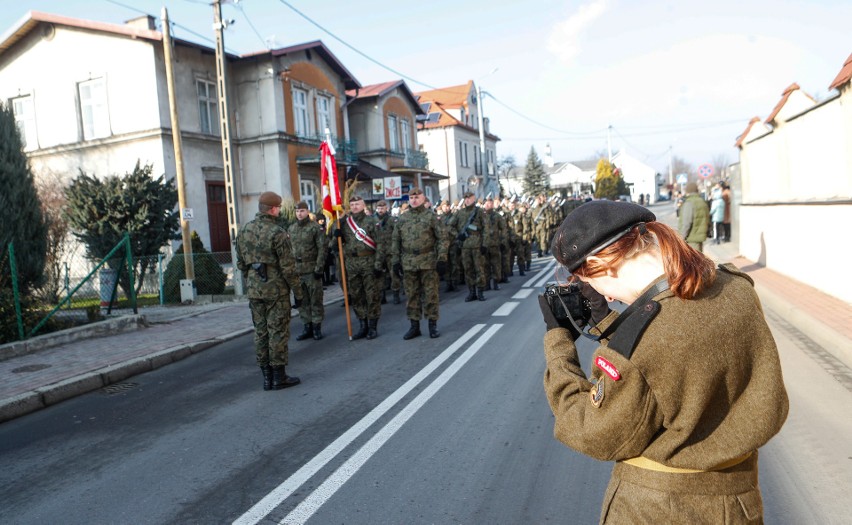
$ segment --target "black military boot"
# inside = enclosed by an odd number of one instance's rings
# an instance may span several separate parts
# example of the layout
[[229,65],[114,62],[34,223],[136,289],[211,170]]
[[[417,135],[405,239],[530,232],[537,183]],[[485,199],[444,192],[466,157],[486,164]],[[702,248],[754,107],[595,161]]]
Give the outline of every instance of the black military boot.
[[296,337],[296,341],[300,341],[311,338],[314,334],[313,325],[312,323],[305,323],[304,326],[303,332]]
[[490,278],[486,280],[486,284],[484,289],[485,291],[489,291],[492,289],[491,286],[491,280]]
[[470,302],[476,300],[477,296],[476,295],[476,289],[473,287],[469,287],[469,293],[467,297],[465,298],[465,302]]
[[393,304],[400,304],[400,291],[398,290],[394,291],[393,292]]
[[478,299],[480,301],[485,301],[485,298],[483,294],[483,289],[481,288],[477,288],[476,291],[476,299]]
[[440,336],[440,333],[437,328],[437,320],[429,320],[428,322],[429,334],[430,338],[436,338]]
[[500,288],[498,284],[498,280],[496,279],[497,278],[493,279],[493,287],[492,285],[493,290],[497,291],[501,289]]
[[380,304],[387,304],[386,291],[387,290],[382,290]]
[[411,325],[408,331],[404,334],[403,339],[405,340],[409,340],[413,338],[421,335],[420,324],[419,320],[410,320]]
[[321,323],[314,323],[313,326],[313,339],[316,340],[320,340],[324,337],[323,336],[321,329]]
[[263,391],[268,391],[272,389],[272,369],[270,365],[262,366],[261,368],[264,380],[263,385]]
[[507,275],[505,273],[503,277],[499,282],[504,284],[510,282]]
[[519,275],[521,276],[525,276],[524,267],[524,265],[520,264],[519,265]]
[[367,319],[359,319],[360,326],[359,331],[352,336],[352,340],[360,339],[366,337],[368,330]]
[[300,383],[300,378],[286,375],[285,366],[274,366],[272,369],[272,390],[278,390],[294,386]]
[[368,332],[365,338],[369,340],[377,338],[377,332],[377,325],[378,319],[368,319]]
[[528,261],[526,264],[526,270],[529,271],[531,270],[531,262]]
[[448,280],[446,285],[445,292],[452,292],[457,290],[457,289],[452,280],[451,278],[450,280]]

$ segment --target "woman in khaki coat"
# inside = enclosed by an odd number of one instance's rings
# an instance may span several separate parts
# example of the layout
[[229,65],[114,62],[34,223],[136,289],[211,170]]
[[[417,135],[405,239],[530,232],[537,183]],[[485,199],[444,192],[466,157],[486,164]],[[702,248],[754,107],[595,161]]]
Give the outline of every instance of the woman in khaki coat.
[[763,508],[758,481],[757,450],[781,429],[789,409],[776,345],[766,323],[751,279],[731,266],[719,267],[687,245],[674,230],[655,221],[655,216],[645,208],[626,202],[594,201],[577,208],[560,226],[551,245],[556,258],[583,286],[593,305],[615,300],[631,305],[621,314],[598,308],[591,317],[599,322],[585,335],[600,339],[592,361],[593,374],[588,378],[580,366],[575,345],[579,327],[556,317],[544,296],[539,299],[547,328],[544,343],[547,365],[544,382],[546,395],[555,418],[554,436],[571,448],[598,459],[616,462],[602,507],[600,523],[762,523]]

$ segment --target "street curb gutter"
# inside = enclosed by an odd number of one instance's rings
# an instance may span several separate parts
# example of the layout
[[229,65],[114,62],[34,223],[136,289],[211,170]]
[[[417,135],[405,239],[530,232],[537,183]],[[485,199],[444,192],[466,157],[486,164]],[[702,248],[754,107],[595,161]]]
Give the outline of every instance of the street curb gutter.
[[770,309],[845,365],[852,368],[852,343],[849,339],[800,308],[755,282],[755,288],[765,307]]
[[95,370],[0,401],[0,422],[7,421],[65,400],[124,380],[130,377],[153,370],[185,358],[222,343],[253,332],[253,326],[245,329],[239,330],[208,340],[184,344],[157,352],[153,354]]

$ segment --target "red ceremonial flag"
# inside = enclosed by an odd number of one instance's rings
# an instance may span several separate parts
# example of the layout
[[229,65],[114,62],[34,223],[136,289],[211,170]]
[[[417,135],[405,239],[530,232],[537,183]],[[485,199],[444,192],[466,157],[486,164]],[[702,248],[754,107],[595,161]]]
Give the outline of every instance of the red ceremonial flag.
[[337,212],[343,211],[338,183],[337,167],[333,148],[327,141],[323,141],[320,147],[321,155],[321,173],[322,203],[323,213],[326,217],[326,231],[330,229]]

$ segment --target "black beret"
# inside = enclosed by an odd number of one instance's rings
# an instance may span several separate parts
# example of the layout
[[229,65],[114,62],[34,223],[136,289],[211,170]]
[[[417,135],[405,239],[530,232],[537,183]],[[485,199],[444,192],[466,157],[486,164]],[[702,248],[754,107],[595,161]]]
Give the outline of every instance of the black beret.
[[598,200],[585,203],[569,213],[556,235],[553,244],[554,253],[567,270],[574,271],[586,261],[587,257],[594,255],[620,238],[638,224],[656,221],[656,216],[643,206],[621,201]]

